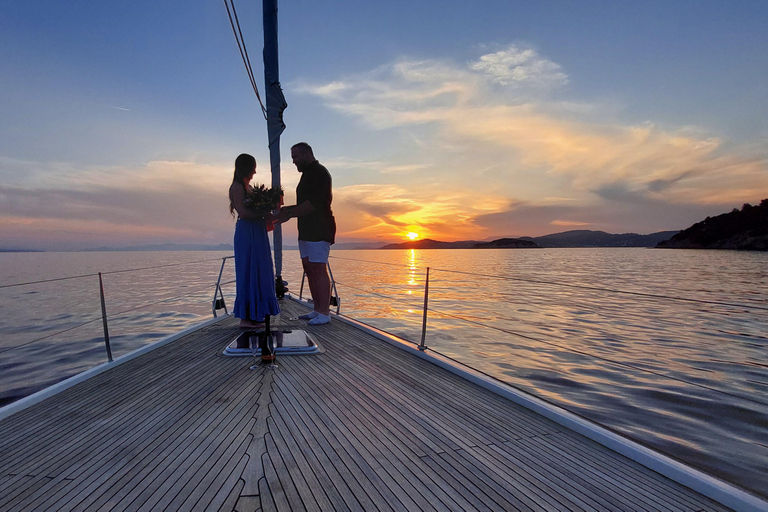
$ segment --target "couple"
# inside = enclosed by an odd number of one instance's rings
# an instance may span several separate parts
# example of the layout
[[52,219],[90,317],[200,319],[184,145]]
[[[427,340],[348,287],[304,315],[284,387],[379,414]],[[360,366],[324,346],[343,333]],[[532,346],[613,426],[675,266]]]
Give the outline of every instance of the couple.
[[251,155],[241,154],[236,160],[233,181],[229,191],[231,215],[238,214],[234,239],[236,278],[236,295],[234,315],[241,319],[240,328],[261,328],[266,315],[277,315],[280,311],[276,296],[274,271],[267,233],[267,223],[284,222],[294,217],[298,218],[299,248],[303,267],[307,277],[315,310],[299,318],[309,319],[309,325],[322,325],[330,322],[329,312],[331,288],[330,281],[326,268],[331,245],[335,239],[336,224],[331,209],[332,195],[330,174],[314,157],[312,149],[307,143],[301,142],[291,148],[292,161],[302,175],[296,190],[297,205],[281,208],[277,216],[267,211],[254,211],[245,207],[245,199],[249,184],[256,171],[256,161]]

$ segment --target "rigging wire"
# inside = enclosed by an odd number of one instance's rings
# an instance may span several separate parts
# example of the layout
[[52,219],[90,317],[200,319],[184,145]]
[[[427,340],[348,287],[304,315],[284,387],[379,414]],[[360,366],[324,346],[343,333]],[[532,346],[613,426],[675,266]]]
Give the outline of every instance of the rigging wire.
[[[212,258],[214,259],[198,260],[198,261],[167,264],[136,268],[102,272],[103,275],[122,273],[160,268],[180,266],[215,261],[217,261],[221,258]],[[90,273],[92,274],[87,274],[42,280],[10,284],[0,285],[0,289],[22,286],[26,285],[46,283],[74,279],[98,276],[98,273]]]
[[267,120],[267,110],[260,96],[253,71],[250,61],[245,43],[240,26],[238,17],[235,9],[234,0],[224,0],[230,22],[243,62],[251,84],[259,103],[265,120]]

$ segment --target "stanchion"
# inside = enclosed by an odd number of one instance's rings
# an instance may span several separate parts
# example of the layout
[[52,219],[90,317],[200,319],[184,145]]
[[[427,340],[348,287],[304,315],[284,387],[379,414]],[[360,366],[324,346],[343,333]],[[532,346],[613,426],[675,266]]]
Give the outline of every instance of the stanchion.
[[423,317],[423,324],[422,329],[421,342],[419,346],[418,345],[419,350],[424,351],[426,350],[425,341],[427,322],[428,300],[429,273],[429,267],[427,267],[424,296]]
[[106,309],[102,277],[102,273],[99,271],[100,295],[103,325],[104,339],[109,363],[113,361],[110,344],[109,338]]

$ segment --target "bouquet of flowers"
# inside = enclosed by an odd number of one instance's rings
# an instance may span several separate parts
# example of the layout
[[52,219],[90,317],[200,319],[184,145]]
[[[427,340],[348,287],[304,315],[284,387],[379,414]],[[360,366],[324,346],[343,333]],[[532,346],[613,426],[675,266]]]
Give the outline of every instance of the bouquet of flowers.
[[257,186],[253,186],[248,190],[244,199],[244,203],[245,207],[252,211],[265,214],[278,208],[282,202],[283,194],[282,188],[267,188],[265,185],[261,184]]

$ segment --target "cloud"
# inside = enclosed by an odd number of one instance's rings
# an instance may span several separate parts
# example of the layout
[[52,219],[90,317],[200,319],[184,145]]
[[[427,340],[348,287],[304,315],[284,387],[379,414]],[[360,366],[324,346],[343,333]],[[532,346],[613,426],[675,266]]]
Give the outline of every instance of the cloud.
[[518,86],[525,85],[548,89],[562,86],[568,84],[568,77],[561,69],[560,65],[539,56],[536,51],[530,48],[520,48],[513,44],[508,49],[481,56],[479,60],[470,65],[470,69],[481,72],[489,77],[492,82],[507,86],[513,85]]
[[[67,179],[47,179],[44,187],[38,186],[39,179],[28,183],[10,183],[0,185],[0,236],[5,242],[36,237],[50,249],[63,244],[70,248],[74,240],[125,245],[155,241],[222,243],[231,239],[234,223],[228,211],[227,190],[231,181],[231,171],[228,167],[190,162],[164,162],[156,161],[143,166],[128,168],[93,168],[77,171],[69,169]],[[17,168],[35,169],[42,164],[16,162]],[[52,165],[52,169],[65,169],[64,165]],[[27,236],[19,227],[26,226]]]
[[456,191],[446,187],[436,186],[427,191],[420,189],[408,189],[399,185],[380,185],[364,184],[342,187],[334,192],[334,212],[342,228],[341,236],[352,237],[393,237],[412,231],[418,232],[422,237],[439,236],[447,240],[454,240],[482,235],[483,231],[471,221],[476,217],[490,212],[501,211],[509,205],[506,199],[490,194],[479,195],[472,191]]
[[592,225],[590,224],[592,223],[575,221],[562,220],[554,220],[549,222],[550,225],[560,227],[580,227]]
[[[698,205],[709,205],[709,212],[725,205],[756,201],[768,195],[768,160],[764,151],[748,153],[698,127],[663,128],[653,123],[621,124],[612,117],[600,117],[604,109],[597,105],[546,96],[569,81],[561,67],[521,44],[488,54],[465,66],[441,60],[401,60],[393,64],[324,85],[302,86],[301,90],[320,99],[329,107],[346,114],[372,130],[421,128],[421,146],[431,151],[419,155],[420,170],[411,185],[422,187],[439,178],[454,188],[471,186],[479,196],[492,194],[506,196],[508,203],[524,200],[529,204],[547,205],[547,196],[567,197],[579,205],[609,210],[624,200],[648,206],[662,204],[691,205],[690,211],[699,211]],[[464,218],[473,220],[472,207],[463,207]],[[569,218],[553,217],[539,226],[557,220],[570,222]],[[529,94],[532,87],[543,93],[538,96]],[[578,218],[572,222],[590,222]],[[532,86],[526,90],[518,85]]]
[[396,164],[391,162],[366,160],[343,158],[333,158],[323,162],[327,167],[335,171],[342,170],[349,170],[361,173],[400,174],[407,174],[425,170],[431,167],[431,164],[420,164],[416,163]]

